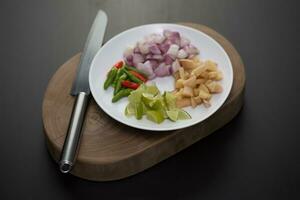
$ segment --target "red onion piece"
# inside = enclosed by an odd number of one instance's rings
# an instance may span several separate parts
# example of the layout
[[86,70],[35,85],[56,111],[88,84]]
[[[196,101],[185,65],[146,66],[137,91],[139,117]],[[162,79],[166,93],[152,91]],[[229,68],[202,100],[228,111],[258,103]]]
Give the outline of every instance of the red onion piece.
[[181,37],[180,46],[182,48],[190,44],[190,40],[184,37]]
[[136,46],[133,50],[134,53],[141,53],[138,46]]
[[174,59],[174,57],[170,56],[172,55],[166,54],[164,57],[164,63],[167,65],[169,65],[173,63]]
[[144,57],[140,54],[133,54],[133,60],[132,61],[134,66],[137,66],[138,63],[143,63],[144,61]]
[[178,51],[177,58],[182,59],[186,58],[188,55],[186,51],[182,49],[181,49]]
[[159,61],[161,61],[165,58],[161,55],[154,55],[153,54],[152,59]]
[[133,48],[129,48],[131,47],[127,48],[126,49],[123,54],[124,58],[125,57],[129,56],[133,54]]
[[161,63],[154,71],[154,74],[155,72],[156,76],[161,77],[170,75],[170,73],[169,69],[170,65],[166,65],[165,63]]
[[150,53],[146,55],[145,58],[146,60],[153,59],[153,54]]
[[155,70],[159,65],[158,61],[156,60],[149,60],[149,61],[151,65],[153,70]]
[[168,54],[174,58],[176,58],[178,53],[179,47],[178,45],[174,44],[172,44],[167,52],[167,54]]
[[167,29],[166,29],[163,31],[163,35],[168,38],[169,37],[172,35],[172,31],[171,31]]
[[162,53],[166,53],[168,50],[170,46],[171,45],[167,42],[165,42],[161,44],[160,43],[159,47]]
[[149,48],[150,52],[153,54],[160,55],[161,53],[160,49],[159,49],[158,45],[154,44],[152,44]]
[[165,37],[164,36],[159,34],[153,33],[154,34],[150,34],[150,35],[145,37],[145,40],[150,43],[152,43],[161,44],[165,39]]
[[137,69],[144,73],[149,77],[147,78],[152,77],[153,77],[153,71],[150,61],[146,61],[145,63],[138,63],[137,65]]
[[174,44],[180,45],[180,41],[181,43],[180,38],[180,34],[177,32],[172,32],[172,34],[168,39]]
[[171,65],[172,69],[172,73],[174,73],[178,71],[180,67],[180,65],[177,59],[172,63],[172,67]]
[[146,54],[149,53],[150,49],[149,51],[149,44],[144,42],[138,42],[138,47],[140,51],[142,54]]
[[183,48],[188,54],[194,54],[195,55],[199,53],[199,51],[194,45],[190,44],[186,46]]

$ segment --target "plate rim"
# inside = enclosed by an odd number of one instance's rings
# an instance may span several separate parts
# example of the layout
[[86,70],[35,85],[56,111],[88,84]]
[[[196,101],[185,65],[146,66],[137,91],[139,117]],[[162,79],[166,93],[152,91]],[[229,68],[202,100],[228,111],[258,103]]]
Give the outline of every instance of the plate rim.
[[[123,124],[137,129],[150,131],[161,132],[171,131],[178,130],[190,127],[200,123],[204,121],[210,117],[215,113],[223,106],[229,95],[232,89],[234,77],[233,68],[231,60],[229,56],[221,44],[209,35],[200,30],[187,26],[181,24],[167,23],[149,23],[151,24],[146,24],[133,27],[125,30],[117,34],[110,39],[98,50],[93,59],[89,70],[89,84],[90,90],[94,99],[96,103],[101,109],[104,112],[109,116],[115,120]],[[92,75],[91,71],[92,71],[93,66],[95,66],[95,59],[105,46],[112,42],[116,39],[122,35],[134,30],[135,29],[139,29],[148,26],[169,26],[180,27],[186,29],[187,29],[198,32],[206,37],[218,46],[225,55],[226,59],[229,63],[230,65],[230,69],[229,69],[232,76],[231,77],[229,85],[229,89],[225,97],[221,102],[219,107],[217,108],[212,112],[206,116],[206,118],[200,121],[196,121],[190,124],[183,125],[180,127],[163,128],[159,128],[159,127],[154,125],[154,126],[150,128],[142,126],[138,124],[128,124],[124,121],[110,114],[108,110],[102,107],[101,105],[95,97],[93,91],[94,91],[93,87],[91,83]]]

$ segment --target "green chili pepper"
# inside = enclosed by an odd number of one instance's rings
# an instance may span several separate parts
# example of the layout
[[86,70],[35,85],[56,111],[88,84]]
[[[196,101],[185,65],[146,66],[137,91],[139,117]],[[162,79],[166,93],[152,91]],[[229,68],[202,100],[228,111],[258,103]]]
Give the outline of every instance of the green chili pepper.
[[134,90],[128,88],[126,89],[121,89],[112,99],[113,104],[115,102],[116,102],[122,98],[125,97],[129,96],[132,91]]
[[141,84],[144,82],[142,81],[138,78],[136,77],[126,70],[123,71],[127,74],[127,75],[130,80],[137,83]]
[[123,68],[119,68],[117,71],[117,74],[115,79],[113,83],[112,83],[115,88],[116,88],[117,83],[119,79],[124,73],[124,67],[121,67]]
[[107,78],[104,84],[104,89],[106,90],[113,82],[114,81],[117,74],[117,70],[114,66],[109,73],[108,72]]
[[148,76],[143,72],[134,67],[126,65],[125,64],[125,69],[129,70],[130,72],[130,70],[135,71],[145,76],[146,77]]
[[127,78],[127,76],[123,71],[123,73],[117,80],[116,87],[115,85],[114,95],[115,95],[120,91],[122,84],[121,86],[121,82]]

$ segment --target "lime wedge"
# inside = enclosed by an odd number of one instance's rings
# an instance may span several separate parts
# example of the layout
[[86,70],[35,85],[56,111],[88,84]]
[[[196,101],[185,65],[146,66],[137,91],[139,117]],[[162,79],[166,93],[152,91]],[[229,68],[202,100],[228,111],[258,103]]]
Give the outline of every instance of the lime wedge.
[[126,107],[125,110],[125,114],[126,116],[130,116],[135,115],[135,109],[133,105],[129,103]]
[[179,110],[178,115],[178,120],[192,119],[191,118],[191,117],[188,112],[187,112],[183,110]]
[[168,118],[173,121],[177,121],[179,112],[178,110],[169,110],[171,111],[166,111]]
[[172,110],[172,109],[176,108],[176,98],[174,94],[173,96],[173,94],[169,92],[165,92],[163,96],[164,96],[164,100],[167,106],[168,110]]
[[141,119],[144,113],[144,107],[142,102],[138,102],[140,103],[135,104],[135,115],[136,119]]
[[147,85],[145,92],[145,93],[152,94],[154,96],[158,94],[159,92],[159,91],[156,85]]
[[144,104],[145,102],[145,105],[152,107],[152,106],[155,102],[155,99],[153,95],[148,93],[143,93],[141,97],[143,102]]
[[152,121],[159,124],[163,122],[164,121],[164,117],[162,112],[153,110],[150,110],[146,112],[147,118]]

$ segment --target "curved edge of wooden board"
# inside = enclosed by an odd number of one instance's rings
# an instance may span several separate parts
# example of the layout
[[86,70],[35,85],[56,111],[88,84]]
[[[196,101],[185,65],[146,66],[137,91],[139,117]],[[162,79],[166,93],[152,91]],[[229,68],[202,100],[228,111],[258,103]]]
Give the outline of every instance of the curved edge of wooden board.
[[[152,145],[140,152],[137,152],[129,156],[121,158],[117,160],[107,162],[97,161],[89,158],[79,157],[75,167],[72,172],[73,175],[86,179],[96,181],[108,181],[121,179],[133,175],[146,169],[173,155],[212,133],[226,124],[236,116],[243,104],[243,96],[245,84],[245,73],[243,63],[238,53],[229,41],[224,38],[223,36],[211,29],[203,25],[188,23],[181,23],[184,25],[197,29],[199,29],[211,36],[220,43],[228,54],[233,64],[240,66],[237,73],[241,76],[235,76],[234,84],[229,98],[218,111],[203,123],[187,128],[187,129],[175,131],[169,134],[166,134],[155,141]],[[57,162],[62,146],[56,142],[57,138],[51,138],[51,134],[47,134],[47,131],[51,131],[45,122],[45,106],[50,102],[44,101],[43,104],[43,116],[44,128],[46,135],[46,139],[49,152]],[[49,85],[54,81],[55,75],[63,70],[63,66],[78,63],[80,55],[79,53],[63,65],[54,75],[50,81]],[[219,118],[225,118],[226,120],[219,121]],[[187,132],[189,133],[182,134],[182,132]],[[48,94],[48,88],[45,94]],[[156,150],[159,145],[159,151]]]

